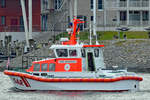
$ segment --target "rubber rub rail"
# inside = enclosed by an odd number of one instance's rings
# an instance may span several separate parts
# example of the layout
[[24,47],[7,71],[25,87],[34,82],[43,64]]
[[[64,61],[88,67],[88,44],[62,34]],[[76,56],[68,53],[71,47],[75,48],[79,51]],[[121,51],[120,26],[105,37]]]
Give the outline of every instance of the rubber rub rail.
[[5,69],[4,74],[12,76],[17,76],[26,78],[42,82],[115,82],[123,80],[131,80],[142,81],[143,79],[143,78],[135,76],[125,76],[114,78],[44,78],[40,77],[27,74],[18,72],[13,72],[6,70]]

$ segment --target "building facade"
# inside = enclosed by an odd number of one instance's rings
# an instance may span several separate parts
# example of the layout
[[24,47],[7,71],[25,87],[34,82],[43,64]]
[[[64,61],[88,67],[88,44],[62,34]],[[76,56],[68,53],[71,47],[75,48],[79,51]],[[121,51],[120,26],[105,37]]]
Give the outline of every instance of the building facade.
[[67,28],[69,21],[68,23],[69,19],[68,21],[69,13],[69,5],[68,5],[71,0],[41,0],[41,27],[42,31],[63,31]]
[[[116,30],[116,27],[126,26],[131,28],[132,31],[144,31],[144,28],[149,26],[150,24],[150,0],[96,0],[97,4],[97,28],[100,31],[112,31]],[[63,17],[63,14],[66,10],[66,16],[62,19],[65,19],[60,21],[61,22],[63,23],[63,21],[66,20],[64,23],[70,22],[69,16],[70,17],[74,12],[73,7],[74,9],[74,0],[42,0],[48,2],[48,10],[46,20],[48,21],[47,26],[50,27],[52,22],[50,21],[54,21],[57,22],[58,20],[59,19]],[[92,20],[93,22],[93,0],[77,0],[77,12],[78,18],[79,18],[83,19],[86,23],[82,25],[82,28],[85,29],[89,28],[89,25]],[[60,25],[59,27],[63,29]],[[53,19],[52,16],[55,16]],[[68,25],[66,24],[65,24],[66,26]],[[57,27],[57,25],[54,26]],[[52,15],[51,17],[49,16]]]
[[[0,0],[0,32],[24,32],[24,27],[22,13],[21,5],[20,0]],[[33,0],[33,31],[40,31],[40,24],[41,26],[40,19],[40,0]],[[28,0],[25,0],[25,1],[27,16],[28,18]]]
[[[23,17],[22,12],[21,4],[20,0],[0,0],[0,40],[4,40],[5,38],[5,36],[12,36],[12,41],[18,40],[20,41],[25,40],[25,33]],[[32,0],[32,19],[33,17],[32,24],[33,32],[37,32],[36,33],[41,31],[41,5],[40,0]],[[29,23],[28,20],[29,20],[28,15],[28,0],[25,0],[25,7],[27,15],[27,23]]]

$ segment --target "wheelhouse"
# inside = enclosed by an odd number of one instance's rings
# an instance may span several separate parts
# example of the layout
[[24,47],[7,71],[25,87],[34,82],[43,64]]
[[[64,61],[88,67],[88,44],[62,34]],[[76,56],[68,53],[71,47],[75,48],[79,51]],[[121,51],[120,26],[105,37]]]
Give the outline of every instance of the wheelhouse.
[[80,45],[76,45],[72,46],[68,45],[54,45],[49,49],[52,49],[54,52],[56,58],[46,59],[39,61],[34,61],[30,69],[26,71],[31,72],[82,72],[93,71],[97,71],[101,66],[105,66],[103,60],[103,56],[102,49],[103,45],[96,46]]
[[42,61],[34,61],[30,69],[26,70],[29,72],[49,72],[87,72],[87,71],[91,72],[99,70],[101,68],[105,68],[104,62],[103,59],[102,47],[104,47],[104,45],[87,45],[79,44],[76,37],[77,29],[77,24],[84,23],[84,22],[78,19],[74,19],[73,21],[74,25],[73,26],[73,30],[67,33],[71,34],[70,35],[70,40],[66,38],[61,39],[61,41],[62,45],[53,45],[49,48],[54,51],[55,57],[55,58],[40,60]]

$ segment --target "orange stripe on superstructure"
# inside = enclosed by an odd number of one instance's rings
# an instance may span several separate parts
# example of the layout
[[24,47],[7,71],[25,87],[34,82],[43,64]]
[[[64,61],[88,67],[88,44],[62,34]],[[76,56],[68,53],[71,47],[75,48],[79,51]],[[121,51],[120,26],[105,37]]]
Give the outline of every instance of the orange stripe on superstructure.
[[86,47],[84,48],[89,47],[104,47],[104,45],[83,45],[83,47]]

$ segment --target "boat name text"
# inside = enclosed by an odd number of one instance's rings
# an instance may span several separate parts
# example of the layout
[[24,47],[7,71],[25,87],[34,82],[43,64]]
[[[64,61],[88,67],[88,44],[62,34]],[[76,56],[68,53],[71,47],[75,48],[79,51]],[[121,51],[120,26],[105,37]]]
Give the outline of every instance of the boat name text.
[[57,62],[61,63],[77,63],[77,61],[73,60],[61,60]]
[[23,86],[24,86],[23,81],[19,79],[15,78],[13,78],[13,81],[17,84]]

